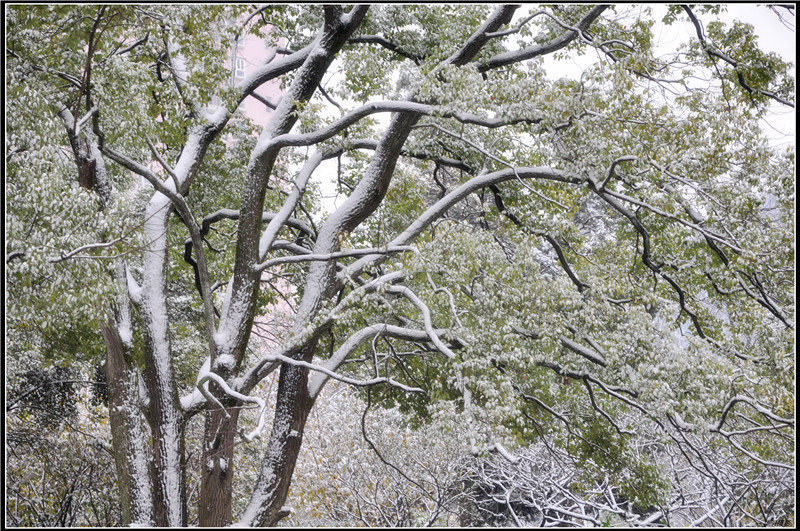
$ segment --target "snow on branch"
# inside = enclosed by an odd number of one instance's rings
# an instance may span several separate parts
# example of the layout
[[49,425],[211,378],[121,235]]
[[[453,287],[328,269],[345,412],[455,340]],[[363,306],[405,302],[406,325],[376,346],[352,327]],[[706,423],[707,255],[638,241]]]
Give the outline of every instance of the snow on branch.
[[436,348],[450,359],[455,359],[455,354],[440,340],[438,335],[433,328],[430,312],[426,304],[422,301],[406,286],[389,286],[386,290],[387,292],[399,294],[405,297],[416,306],[421,312],[423,316],[425,329]]
[[353,385],[364,387],[384,383],[397,387],[406,392],[417,393],[424,393],[423,389],[407,386],[389,377],[377,377],[367,380],[361,380],[355,379],[342,375],[330,370],[323,366],[313,364],[302,360],[298,360],[279,354],[275,354],[267,357],[272,361],[278,361],[292,365],[306,368],[323,374],[331,378]]
[[602,355],[571,340],[560,334],[558,338],[563,346],[564,346],[573,352],[598,365],[605,367],[606,363]]
[[795,423],[793,419],[782,418],[759,404],[755,401],[745,396],[737,395],[730,400],[723,409],[720,419],[717,424],[710,427],[710,431],[716,431],[724,434],[722,427],[730,411],[736,403],[742,402],[747,404],[771,421],[779,423],[789,427],[794,427]]
[[269,143],[264,145],[264,149],[294,146],[306,146],[318,143],[330,138],[361,119],[370,115],[378,113],[399,112],[415,113],[428,116],[437,116],[445,118],[452,118],[462,123],[477,125],[489,128],[495,128],[522,123],[537,123],[541,120],[524,118],[508,119],[484,117],[470,113],[446,111],[431,105],[416,102],[402,101],[385,101],[368,103],[357,108],[323,128],[313,132],[304,134],[286,134],[275,137]]
[[490,450],[499,453],[501,456],[512,464],[516,464],[519,463],[520,459],[512,454],[506,450],[502,444],[498,443],[494,443]]
[[[52,263],[58,263],[76,257],[79,253],[87,250],[112,247],[117,244],[125,241],[125,235],[109,242],[86,244],[68,252],[61,250],[59,258],[53,258],[49,260]],[[94,258],[96,257],[88,256],[88,258]],[[86,256],[81,256],[82,258]]]
[[248,95],[252,95],[258,87],[267,82],[302,66],[314,46],[314,42],[304,48],[289,55],[273,62],[274,56],[270,54],[261,65],[254,70],[244,80],[241,85],[241,93],[236,102],[237,107]]
[[281,264],[314,261],[327,261],[342,258],[374,255],[379,254],[390,254],[402,252],[416,252],[417,250],[412,246],[394,246],[383,248],[375,248],[355,249],[323,254],[307,254],[274,258],[261,264],[254,266],[254,271],[263,271],[273,266]]
[[600,191],[604,190],[606,186],[615,175],[615,170],[617,165],[623,162],[632,162],[637,160],[637,157],[629,155],[617,158],[613,161],[608,171],[606,178],[598,185]]
[[691,223],[676,216],[665,212],[653,206],[621,193],[611,191],[598,188],[598,191],[601,195],[606,194],[651,211],[660,216],[677,222],[699,233],[705,237],[720,243],[739,253],[745,252],[742,249],[722,236],[708,230],[701,228],[697,224]]
[[[351,353],[368,339],[387,336],[410,341],[427,341],[430,337],[428,332],[395,326],[381,323],[366,327],[351,335],[333,354],[329,359],[324,362],[320,371],[310,379],[308,386],[309,394],[312,398],[316,397],[330,378],[333,371],[337,370]],[[443,330],[436,330],[435,333],[443,333]]]
[[142,294],[142,287],[138,283],[131,273],[129,266],[125,263],[125,275],[127,290],[130,297],[133,302],[137,304],[141,304]]
[[[327,156],[321,152],[316,152],[307,160],[293,184],[292,190],[280,210],[270,222],[262,235],[259,245],[259,258],[263,259],[269,251],[280,229],[293,212],[300,201],[304,193],[309,180],[314,171]],[[256,270],[261,270],[257,265]]]
[[[201,223],[201,234],[206,235],[210,231],[211,225],[223,219],[239,220],[240,211],[232,209],[220,209],[204,217]],[[307,223],[299,219],[293,217],[289,217],[283,221],[284,225],[288,226],[301,231],[311,238],[314,239],[314,231]],[[262,222],[270,222],[277,217],[277,213],[264,212],[262,215]]]
[[[415,220],[399,235],[390,242],[387,246],[396,246],[408,244],[426,229],[429,225],[442,216],[453,206],[472,193],[489,186],[513,179],[538,179],[549,180],[576,185],[582,185],[582,179],[567,173],[561,170],[547,167],[516,167],[501,170],[477,176],[464,183],[438,201]],[[383,258],[379,255],[365,256],[350,266],[350,272],[352,276],[359,274],[367,265],[379,263]]]
[[552,53],[565,47],[577,37],[581,36],[586,40],[584,32],[610,5],[600,5],[592,8],[574,27],[570,27],[562,34],[543,44],[537,44],[518,50],[500,53],[478,64],[478,70],[482,72]]
[[682,8],[686,12],[695,28],[697,36],[703,50],[711,57],[715,57],[727,63],[733,68],[736,73],[738,82],[750,95],[754,92],[761,94],[791,108],[796,107],[793,103],[784,99],[772,92],[756,88],[749,84],[740,70],[740,64],[736,61],[722,52],[712,44],[708,43],[704,35],[701,23],[693,12],[691,7],[683,4]]
[[267,405],[265,401],[261,398],[242,394],[232,389],[222,377],[212,372],[206,372],[203,377],[198,380],[197,387],[209,401],[218,405],[228,419],[230,416],[224,407],[208,390],[204,385],[208,380],[212,380],[221,388],[226,395],[243,402],[256,403],[260,410],[259,422],[255,429],[248,434],[242,435],[245,440],[250,441],[260,436],[263,431],[265,423],[265,413]]

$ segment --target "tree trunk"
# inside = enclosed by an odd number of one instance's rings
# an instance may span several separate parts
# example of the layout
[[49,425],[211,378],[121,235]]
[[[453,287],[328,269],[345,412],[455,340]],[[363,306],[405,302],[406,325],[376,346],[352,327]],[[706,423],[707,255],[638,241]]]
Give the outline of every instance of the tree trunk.
[[232,490],[233,468],[233,452],[240,409],[236,407],[228,410],[229,418],[225,418],[225,413],[219,409],[211,410],[206,413],[201,479],[201,487],[199,503],[199,527],[221,527],[229,525],[232,521]]
[[139,392],[139,375],[128,359],[123,342],[115,325],[111,322],[101,328],[107,348],[106,371],[109,412],[114,456],[120,491],[123,525],[128,526],[134,523],[142,525],[153,525],[154,519],[153,513],[152,482],[149,465],[152,461],[152,452],[148,442],[150,438],[149,428],[139,406],[142,402]]
[[139,307],[145,338],[145,380],[150,401],[150,418],[153,436],[154,498],[155,506],[154,513],[156,525],[166,527],[186,526],[185,465],[184,438],[186,420],[180,408],[172,359],[172,351],[168,323],[166,284],[168,260],[167,235],[171,204],[168,198],[157,192],[147,205],[144,231],[148,238],[148,246],[144,255],[143,274]]
[[[275,416],[266,453],[255,489],[239,524],[249,526],[272,527],[289,514],[284,507],[302,442],[303,435],[308,415],[313,403],[308,393],[308,369],[284,363],[281,367],[277,396]],[[316,347],[316,342],[312,342],[303,353],[302,360],[310,360]]]

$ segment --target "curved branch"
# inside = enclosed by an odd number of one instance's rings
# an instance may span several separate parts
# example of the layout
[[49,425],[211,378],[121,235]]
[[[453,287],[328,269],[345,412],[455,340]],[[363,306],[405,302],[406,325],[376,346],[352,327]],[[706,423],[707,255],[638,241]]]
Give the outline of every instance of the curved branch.
[[313,132],[304,134],[286,134],[274,137],[270,142],[263,145],[263,149],[278,148],[293,146],[307,146],[327,140],[363,118],[378,113],[415,113],[421,115],[455,119],[461,123],[477,125],[491,129],[523,123],[540,123],[540,119],[517,118],[509,119],[484,117],[470,113],[446,111],[432,105],[410,101],[385,101],[368,103],[353,110],[325,127]]
[[367,380],[360,380],[341,375],[323,366],[318,365],[278,354],[269,357],[268,361],[276,361],[287,364],[306,368],[324,375],[328,378],[332,378],[347,384],[359,386],[367,387],[382,383],[386,383],[399,388],[407,392],[418,393],[424,393],[423,389],[411,387],[407,386],[388,377],[377,377]]
[[636,161],[638,157],[628,155],[628,156],[619,157],[613,161],[609,169],[607,177],[599,184],[599,188],[601,192],[614,176],[616,166],[623,162],[629,162]]
[[[211,225],[223,219],[239,220],[240,214],[239,210],[229,209],[220,209],[204,217],[201,223],[201,233],[203,236],[207,235],[210,229]],[[308,224],[301,220],[293,217],[289,217],[284,220],[285,225],[302,232],[311,239],[315,239],[315,234],[313,230]],[[262,215],[262,222],[271,222],[278,214],[265,212]]]
[[[545,167],[522,167],[520,168],[509,168],[475,177],[455,189],[430,207],[399,235],[387,244],[391,246],[407,245],[423,232],[428,226],[443,215],[453,206],[472,193],[499,183],[514,179],[543,179],[575,185],[581,185],[582,179],[557,169]],[[369,256],[361,259],[350,266],[351,276],[356,276],[369,264],[376,264],[381,262],[384,258],[380,256]]]
[[454,359],[455,355],[440,339],[433,327],[430,311],[425,303],[418,298],[408,287],[402,286],[390,286],[385,290],[388,292],[403,295],[417,307],[423,315],[424,324],[426,332],[437,349],[450,359]]
[[780,417],[769,410],[763,407],[753,400],[745,396],[737,395],[730,400],[723,409],[720,419],[717,424],[709,428],[712,431],[720,432],[729,412],[730,412],[735,404],[741,402],[748,404],[765,417],[771,420],[785,425],[792,428],[795,424],[794,420]]
[[231,106],[236,109],[246,97],[253,95],[255,90],[260,86],[269,81],[299,68],[303,65],[314,47],[314,42],[304,48],[280,59],[274,62],[271,57],[260,66],[255,69],[244,79],[240,85],[241,93],[237,100]]

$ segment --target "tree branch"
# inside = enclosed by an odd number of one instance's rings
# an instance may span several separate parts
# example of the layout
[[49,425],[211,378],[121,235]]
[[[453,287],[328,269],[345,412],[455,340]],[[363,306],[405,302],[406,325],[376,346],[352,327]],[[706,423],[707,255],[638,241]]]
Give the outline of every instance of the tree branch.
[[484,72],[540,56],[549,54],[559,50],[565,47],[583,32],[589,28],[609,6],[607,5],[594,6],[575,26],[574,29],[570,29],[546,43],[541,45],[533,45],[520,50],[498,54],[482,62],[477,65],[479,72]]

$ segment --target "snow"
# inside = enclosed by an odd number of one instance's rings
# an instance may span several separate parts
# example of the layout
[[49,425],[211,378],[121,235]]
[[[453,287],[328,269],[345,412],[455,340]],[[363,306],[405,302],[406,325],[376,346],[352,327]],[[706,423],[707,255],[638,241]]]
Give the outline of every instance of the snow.
[[313,172],[324,158],[318,151],[304,165],[296,180],[291,193],[278,213],[268,225],[261,238],[259,245],[259,260],[263,259],[266,255],[273,243],[284,223],[291,215],[301,198],[308,182]]
[[[230,278],[225,296],[221,320],[214,338],[220,353],[226,353],[231,351],[238,331],[243,323],[248,305],[248,299],[247,295],[238,295],[233,294],[233,278]],[[249,288],[245,285],[239,287],[239,294],[244,294],[249,293]]]
[[269,499],[274,495],[274,488],[266,492],[261,491],[265,485],[271,485],[275,480],[275,476],[271,471],[262,469],[262,474],[259,478],[259,481],[239,522],[232,524],[231,527],[252,527],[256,525],[260,516],[263,512]]
[[[194,390],[188,395],[180,398],[181,407],[185,412],[204,400],[203,395],[196,385]],[[210,357],[207,357],[198,374],[196,381],[196,383],[201,381],[210,371]]]
[[126,346],[131,347],[133,346],[132,340],[133,336],[131,328],[129,319],[125,318],[118,323],[118,331],[121,339]]
[[166,267],[167,249],[166,228],[170,211],[170,199],[156,191],[147,205],[144,226],[144,230],[149,246],[144,255],[141,309],[141,313],[146,326],[150,332],[149,336],[155,379],[162,401],[154,406],[160,408],[163,421],[159,427],[162,451],[159,456],[159,477],[155,479],[161,483],[166,505],[166,518],[168,526],[180,526],[182,521],[180,436],[181,424],[180,414],[168,398],[174,396],[173,374],[168,326],[164,271]]
[[134,480],[132,492],[134,520],[147,519],[139,523],[143,527],[148,527],[153,524],[149,521],[153,514],[152,487],[149,480],[149,465],[150,447],[148,443],[149,436],[146,429],[146,423],[135,414],[132,419],[135,427],[131,430],[132,456],[132,464],[133,472],[132,476]]
[[126,266],[125,268],[126,278],[128,289],[129,294],[132,300],[138,304],[141,300],[141,294],[142,288],[136,281],[132,275],[129,268]]
[[223,369],[228,370],[232,370],[235,365],[235,358],[231,355],[226,353],[221,355],[216,358],[215,363],[215,368]]

